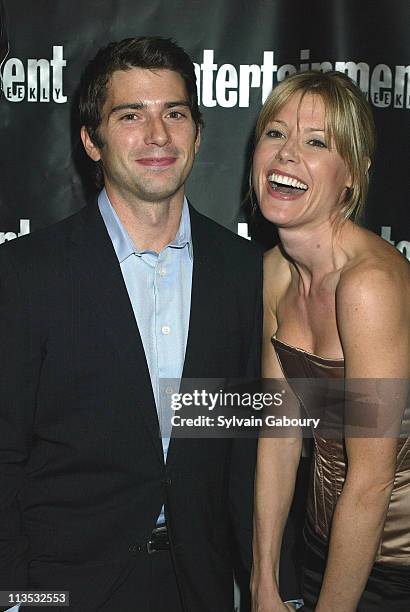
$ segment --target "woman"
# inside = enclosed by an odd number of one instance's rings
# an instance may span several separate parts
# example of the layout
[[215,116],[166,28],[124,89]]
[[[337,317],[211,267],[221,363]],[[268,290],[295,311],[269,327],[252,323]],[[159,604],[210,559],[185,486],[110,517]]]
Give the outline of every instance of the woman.
[[[342,439],[326,430],[314,432],[314,457],[305,531],[307,550],[304,572],[304,610],[352,612],[358,611],[387,612],[410,610],[410,438],[397,438],[406,402],[406,381],[409,375],[409,266],[405,259],[386,242],[349,219],[361,212],[365,198],[375,133],[370,108],[363,95],[347,76],[337,72],[306,72],[292,75],[275,88],[264,105],[257,123],[252,182],[263,216],[277,226],[281,244],[265,255],[263,377],[268,378],[299,378],[342,380],[367,398],[364,410],[355,413],[355,401],[344,404],[341,409],[346,427]],[[254,564],[252,580],[253,612],[275,612],[293,608],[279,599],[277,570],[283,529],[290,506],[302,444],[301,432],[294,432],[292,437],[260,438],[256,482]],[[299,406],[310,415],[319,409],[332,419],[334,407],[318,406],[324,397],[310,390],[310,383],[297,392]],[[362,418],[361,429],[353,429],[358,417]]]

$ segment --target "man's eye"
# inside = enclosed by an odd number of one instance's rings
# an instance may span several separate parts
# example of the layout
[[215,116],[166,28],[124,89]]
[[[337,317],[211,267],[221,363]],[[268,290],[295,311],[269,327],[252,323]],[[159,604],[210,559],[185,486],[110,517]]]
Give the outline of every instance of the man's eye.
[[318,139],[312,139],[308,141],[308,145],[309,144],[312,146],[323,148],[327,148],[325,143],[322,140]]
[[181,111],[177,111],[173,110],[174,111],[170,111],[168,115],[170,119],[180,119],[184,117],[185,116]]
[[134,121],[136,118],[137,120],[137,115],[134,113],[128,113],[124,115],[121,118],[122,121]]

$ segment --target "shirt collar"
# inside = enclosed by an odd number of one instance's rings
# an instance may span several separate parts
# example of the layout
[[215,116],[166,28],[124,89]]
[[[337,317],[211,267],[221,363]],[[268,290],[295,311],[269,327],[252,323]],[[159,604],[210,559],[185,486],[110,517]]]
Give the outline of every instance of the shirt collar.
[[[99,195],[98,200],[98,205],[119,262],[120,264],[132,254],[141,255],[146,251],[138,250],[120,220],[109,199],[105,189],[103,189]],[[191,228],[188,203],[185,195],[183,205],[180,224],[174,240],[169,243],[166,248],[170,247],[175,248],[182,248],[188,245],[188,250],[191,260],[193,256]]]

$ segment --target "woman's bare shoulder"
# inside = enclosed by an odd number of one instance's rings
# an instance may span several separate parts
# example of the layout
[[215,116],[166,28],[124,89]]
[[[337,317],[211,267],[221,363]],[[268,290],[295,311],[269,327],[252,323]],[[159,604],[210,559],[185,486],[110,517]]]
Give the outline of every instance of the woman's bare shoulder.
[[338,328],[346,361],[355,366],[351,370],[358,376],[390,377],[394,375],[398,377],[406,374],[409,348],[410,310],[410,266],[406,259],[390,246],[371,237],[368,242],[351,260],[341,273],[336,292],[336,312]]
[[264,258],[264,287],[265,303],[277,303],[278,299],[282,296],[284,292],[289,285],[291,278],[290,264],[283,254],[279,245],[265,253]]
[[268,282],[285,282],[290,280],[290,264],[288,260],[284,255],[279,245],[278,245],[264,253],[264,268],[265,280]]
[[403,298],[407,291],[407,299],[409,299],[410,283],[410,266],[406,258],[387,242],[372,232],[361,229],[361,236],[360,247],[342,271],[338,285],[338,292],[340,296],[350,298],[352,292],[365,290],[380,296],[385,291],[397,293]]

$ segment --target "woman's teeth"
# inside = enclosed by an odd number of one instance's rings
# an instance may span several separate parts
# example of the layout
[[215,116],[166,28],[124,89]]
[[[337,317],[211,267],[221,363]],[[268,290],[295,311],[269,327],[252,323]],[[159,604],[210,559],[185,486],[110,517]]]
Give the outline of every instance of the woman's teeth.
[[300,189],[303,190],[307,190],[308,186],[302,182],[297,180],[297,179],[275,173],[268,176],[268,182],[276,184],[271,186],[275,187],[278,186],[282,186]]

